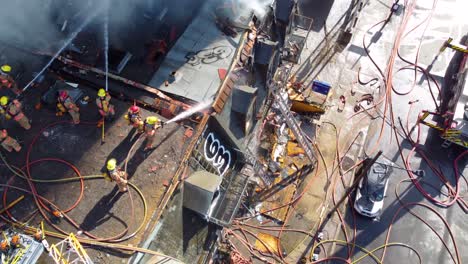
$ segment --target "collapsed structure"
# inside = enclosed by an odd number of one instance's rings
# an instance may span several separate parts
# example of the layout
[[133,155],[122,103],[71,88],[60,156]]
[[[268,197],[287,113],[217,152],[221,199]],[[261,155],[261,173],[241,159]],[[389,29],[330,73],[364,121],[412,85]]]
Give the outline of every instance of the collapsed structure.
[[[117,117],[132,105],[137,105],[145,109],[145,115],[157,114],[169,124],[159,130],[155,149],[149,152],[137,152],[136,147],[142,138],[134,135],[130,129],[123,130],[120,124],[104,123],[102,131],[75,129],[49,115],[32,119],[48,125],[34,129],[38,136],[26,138],[24,142],[31,142],[26,157],[28,183],[33,186],[34,180],[28,164],[48,160],[41,155],[45,151],[61,155],[60,163],[86,166],[84,170],[91,175],[109,158],[115,158],[129,174],[130,191],[138,194],[143,206],[134,205],[131,199],[131,215],[125,215],[128,211],[128,202],[122,203],[114,190],[101,198],[100,202],[75,211],[58,206],[57,210],[66,214],[69,224],[57,223],[47,217],[47,209],[38,209],[48,222],[47,228],[54,228],[63,234],[48,233],[61,238],[67,238],[69,233],[82,233],[77,238],[81,243],[106,247],[111,243],[129,240],[140,247],[109,246],[114,249],[140,251],[130,261],[134,263],[147,263],[154,260],[156,251],[186,262],[193,262],[195,258],[203,262],[213,258],[221,258],[225,252],[219,246],[223,239],[218,231],[230,225],[236,217],[253,211],[281,222],[287,214],[287,209],[268,212],[292,198],[301,177],[313,170],[316,159],[312,144],[316,117],[324,112],[323,105],[331,88],[325,83],[315,83],[310,88],[298,83],[290,73],[292,63],[297,63],[312,23],[311,19],[299,14],[294,0],[275,0],[264,16],[258,17],[252,12],[238,13],[239,7],[235,1],[226,1],[224,6],[213,0],[209,0],[200,5],[190,22],[181,29],[168,25],[138,44],[128,43],[129,47],[109,48],[109,74],[102,62],[105,51],[91,43],[84,31],[54,60],[49,72],[37,78],[33,89],[23,92],[24,101],[42,111],[54,108],[57,91],[67,90],[75,103],[80,105],[84,116],[94,117],[88,105],[90,95],[105,86],[116,102]],[[13,52],[48,57],[48,53],[14,47],[14,43],[4,43],[5,47]],[[122,207],[114,211],[124,215],[113,224],[105,224],[104,217],[115,204]],[[90,231],[102,234],[110,230],[114,233],[117,221],[126,230],[119,235],[104,239]],[[61,192],[51,186],[46,193],[48,198],[58,204],[67,187]],[[160,22],[173,10],[162,3],[161,13],[153,19]],[[95,195],[102,191],[92,181],[85,185]],[[85,182],[77,168],[73,173],[79,178],[83,194]],[[57,172],[60,178],[71,173],[61,167]],[[145,54],[132,54],[137,48],[146,49]],[[47,171],[56,165],[50,164],[38,169]],[[90,253],[91,258],[101,256],[98,251]],[[35,187],[35,204],[40,208]],[[38,161],[30,161],[31,152]],[[101,137],[101,145],[93,143]],[[93,117],[84,122],[93,124]],[[34,67],[25,72],[39,71]],[[200,238],[205,246],[200,250]],[[62,29],[68,22],[61,22]],[[25,215],[20,209],[16,214]]]

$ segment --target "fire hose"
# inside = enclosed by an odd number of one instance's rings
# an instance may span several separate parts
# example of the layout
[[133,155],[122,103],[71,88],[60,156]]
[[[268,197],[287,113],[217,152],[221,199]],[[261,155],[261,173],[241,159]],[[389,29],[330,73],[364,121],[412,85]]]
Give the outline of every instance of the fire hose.
[[[59,183],[76,181],[80,181],[80,195],[73,205],[68,209],[60,210],[67,221],[79,230],[79,225],[65,213],[69,212],[78,205],[83,196],[84,186],[84,180],[97,179],[103,179],[103,176],[98,175],[82,176],[77,168],[64,160],[52,158],[46,158],[30,161],[29,158],[32,147],[38,138],[45,129],[63,123],[69,123],[68,120],[54,123],[43,128],[38,135],[33,140],[28,149],[27,158],[26,172],[22,169],[16,167],[9,164],[3,154],[0,154],[1,159],[7,167],[13,174],[28,182],[30,190],[11,185],[12,177],[7,181],[7,184],[0,184],[4,189],[3,199],[5,211],[9,218],[1,216],[3,220],[16,226],[19,226],[29,233],[34,233],[36,229],[28,226],[24,223],[20,222],[13,217],[6,206],[6,200],[8,189],[14,189],[32,195],[41,214],[47,222],[59,232],[46,231],[46,234],[58,238],[66,238],[69,234],[62,230],[51,221],[45,212],[50,212],[50,206],[59,208],[48,200],[37,193],[34,184],[35,182],[48,183]],[[112,237],[106,238],[100,238],[88,232],[83,233],[93,239],[78,238],[79,241],[85,244],[96,245],[109,248],[120,249],[128,251],[136,251],[156,255],[160,255],[168,258],[175,259],[157,252],[145,249],[129,246],[111,244],[129,239],[142,229],[147,217],[147,204],[142,192],[134,184],[130,183],[128,184],[135,190],[142,200],[144,208],[144,213],[143,220],[135,231],[128,235],[124,236],[128,231],[128,227],[121,233]],[[35,164],[47,161],[59,162],[68,166],[76,173],[77,177],[63,179],[49,180],[41,180],[32,178],[30,172],[30,167]],[[133,200],[132,203],[132,219],[134,218],[133,209]],[[92,122],[84,122],[87,124],[96,124]]]

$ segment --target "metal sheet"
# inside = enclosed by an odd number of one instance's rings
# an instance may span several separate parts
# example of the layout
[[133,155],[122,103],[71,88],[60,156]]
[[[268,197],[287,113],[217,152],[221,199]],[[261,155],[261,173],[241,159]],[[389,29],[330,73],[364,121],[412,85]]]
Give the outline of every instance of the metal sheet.
[[183,206],[196,212],[204,216],[208,216],[213,199],[216,191],[221,183],[222,179],[223,178],[213,174],[206,171],[197,171],[185,180],[184,186],[183,201]]

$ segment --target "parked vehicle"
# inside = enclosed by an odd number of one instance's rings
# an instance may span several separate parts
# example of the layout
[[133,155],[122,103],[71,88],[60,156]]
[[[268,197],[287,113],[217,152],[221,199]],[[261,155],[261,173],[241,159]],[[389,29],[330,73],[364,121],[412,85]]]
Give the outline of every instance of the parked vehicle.
[[358,213],[364,216],[374,218],[380,216],[383,210],[384,200],[387,189],[392,166],[389,161],[378,160],[377,162],[372,165],[360,182],[357,189],[354,207]]

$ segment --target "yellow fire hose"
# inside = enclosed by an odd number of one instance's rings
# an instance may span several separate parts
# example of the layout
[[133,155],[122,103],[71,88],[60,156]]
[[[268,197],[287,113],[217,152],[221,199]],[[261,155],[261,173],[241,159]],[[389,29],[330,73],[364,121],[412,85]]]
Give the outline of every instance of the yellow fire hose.
[[104,143],[105,143],[105,117],[103,117],[102,122],[102,135],[101,142]]
[[0,214],[2,214],[6,211],[13,207],[14,206],[19,202],[24,199],[24,195],[22,195],[12,202],[7,206],[6,207],[1,209],[0,212]]

